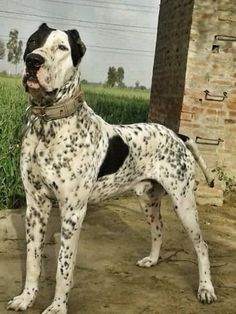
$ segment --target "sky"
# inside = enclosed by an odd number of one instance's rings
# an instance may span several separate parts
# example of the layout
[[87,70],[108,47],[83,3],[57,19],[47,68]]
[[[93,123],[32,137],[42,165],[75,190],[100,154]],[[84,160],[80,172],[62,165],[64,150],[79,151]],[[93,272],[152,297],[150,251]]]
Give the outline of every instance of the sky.
[[[142,0],[23,0],[0,0],[0,38],[6,44],[8,40],[10,29],[17,29],[19,32],[19,39],[22,39],[24,46],[30,34],[34,32],[42,22],[46,22],[50,27],[64,30],[71,29],[77,29],[81,37],[87,48],[87,50],[81,64],[81,77],[91,82],[102,83],[106,82],[108,66],[123,67],[125,71],[124,83],[128,86],[134,86],[137,80],[140,84],[150,88],[151,82],[155,49],[157,28],[159,9],[159,0],[150,0],[145,2]],[[0,71],[5,70],[10,73],[14,73],[15,67],[7,62],[6,56],[4,60],[0,60]],[[18,68],[20,72],[23,67],[22,61]]]

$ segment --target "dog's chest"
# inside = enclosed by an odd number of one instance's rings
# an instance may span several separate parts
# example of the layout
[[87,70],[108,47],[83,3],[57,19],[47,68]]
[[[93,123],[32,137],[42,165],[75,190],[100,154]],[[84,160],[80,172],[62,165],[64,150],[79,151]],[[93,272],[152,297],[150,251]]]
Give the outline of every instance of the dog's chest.
[[[40,180],[48,186],[50,186],[56,181],[60,185],[65,182],[71,182],[72,180],[90,172],[95,171],[95,165],[100,157],[101,158],[102,149],[99,149],[100,141],[95,128],[82,124],[75,119],[62,119],[59,121],[51,122],[42,126],[39,123],[32,128],[28,133],[22,145],[21,162],[21,168],[23,180],[28,179],[27,181]],[[32,176],[31,180],[29,180],[29,172]]]

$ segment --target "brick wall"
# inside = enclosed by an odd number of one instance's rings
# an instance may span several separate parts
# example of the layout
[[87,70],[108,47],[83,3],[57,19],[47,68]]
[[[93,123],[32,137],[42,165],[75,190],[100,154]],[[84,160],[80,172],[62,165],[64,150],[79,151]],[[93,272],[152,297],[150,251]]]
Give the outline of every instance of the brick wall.
[[[236,163],[235,159],[236,153],[236,6],[233,0],[215,0],[173,1],[162,1],[158,31],[164,33],[157,36],[157,43],[156,56],[154,64],[150,114],[151,120],[162,123],[175,130],[188,135],[196,140],[196,136],[207,140],[200,140],[199,148],[210,167],[214,168],[217,164],[221,166],[225,165],[230,173],[236,175]],[[175,29],[180,27],[177,21],[173,19],[174,15],[178,19],[177,15],[170,10],[176,10],[174,4],[179,2],[184,5],[179,4],[185,12],[178,18],[184,23],[177,32],[186,34],[182,39],[188,42],[184,44],[185,48],[180,58],[178,51],[172,46],[171,61],[174,65],[178,57],[181,61],[181,67],[170,68],[169,74],[166,65],[168,55],[166,51],[168,45],[171,41],[171,36],[165,35],[168,31],[163,25],[168,24],[168,29]],[[177,39],[174,35],[172,44],[178,45]],[[166,44],[161,42],[167,38]],[[207,89],[210,94],[205,94]],[[168,23],[163,19],[169,19]],[[166,11],[169,6],[170,12]],[[189,26],[189,37],[187,34]],[[186,17],[189,22],[185,22]]]
[[[180,132],[188,134],[194,138],[199,137],[215,140],[210,142],[216,144],[218,139],[223,140],[219,145],[209,145],[209,139],[201,141],[208,144],[198,144],[201,150],[210,167],[214,168],[217,164],[221,166],[226,166],[231,173],[236,175],[236,163],[235,159],[236,153],[236,4],[229,0],[205,1],[195,0],[188,56],[185,89],[180,124]],[[205,90],[210,91],[210,95],[206,95]],[[223,100],[225,91],[228,97]]]

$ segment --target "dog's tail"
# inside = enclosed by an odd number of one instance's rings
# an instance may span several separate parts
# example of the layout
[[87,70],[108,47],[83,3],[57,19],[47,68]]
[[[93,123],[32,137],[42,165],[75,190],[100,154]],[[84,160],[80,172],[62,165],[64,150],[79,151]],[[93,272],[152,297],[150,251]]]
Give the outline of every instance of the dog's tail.
[[195,142],[190,138],[184,135],[180,134],[178,134],[179,138],[181,138],[183,142],[184,142],[186,146],[190,151],[194,157],[195,160],[201,169],[204,175],[206,180],[209,187],[214,187],[214,179],[210,173],[209,169],[208,169],[206,164],[202,156],[201,155],[199,150]]

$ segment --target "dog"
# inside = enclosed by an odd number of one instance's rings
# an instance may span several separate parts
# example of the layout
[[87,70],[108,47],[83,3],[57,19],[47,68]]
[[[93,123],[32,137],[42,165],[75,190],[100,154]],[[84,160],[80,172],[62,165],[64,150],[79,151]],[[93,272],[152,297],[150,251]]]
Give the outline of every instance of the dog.
[[23,139],[21,150],[21,173],[26,195],[27,206],[26,215],[26,233],[27,247],[26,278],[23,292],[8,303],[8,310],[25,310],[32,306],[37,294],[41,263],[41,258],[46,228],[52,204],[52,198],[57,200],[61,214],[61,241],[57,269],[55,295],[51,305],[44,310],[42,314],[67,313],[67,307],[72,281],[80,230],[86,213],[88,203],[96,203],[106,198],[128,190],[134,190],[151,228],[152,245],[150,254],[137,262],[139,267],[150,267],[157,264],[162,240],[162,224],[160,210],[161,197],[166,192],[171,196],[174,210],[181,221],[192,241],[197,254],[199,266],[199,278],[198,299],[204,303],[210,303],[217,300],[211,280],[207,245],[204,241],[198,223],[198,215],[194,196],[195,168],[195,159],[201,167],[209,185],[213,185],[209,172],[194,142],[186,136],[178,135],[161,124],[143,123],[128,125],[110,125],[90,109],[80,91],[80,77],[79,66],[86,50],[77,30],[62,31],[50,28],[44,23],[28,39],[24,55],[25,67],[23,77],[23,84],[29,97],[31,111],[28,126]]

